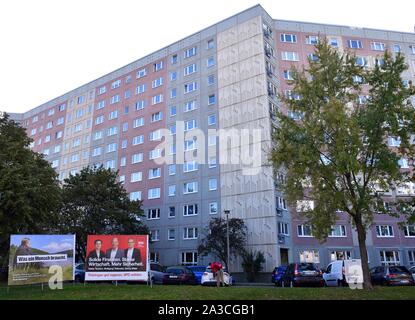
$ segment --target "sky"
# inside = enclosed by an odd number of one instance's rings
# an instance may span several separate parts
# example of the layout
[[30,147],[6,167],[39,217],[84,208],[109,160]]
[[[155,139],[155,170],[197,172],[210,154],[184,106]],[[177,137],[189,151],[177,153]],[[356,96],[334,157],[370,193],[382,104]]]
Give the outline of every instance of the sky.
[[61,252],[66,250],[73,249],[74,247],[75,240],[73,235],[11,235],[11,244],[18,246],[20,246],[22,238],[30,238],[30,247],[38,249],[45,251],[49,253],[54,253]]
[[14,0],[12,1],[0,1],[0,111],[13,112],[25,112],[67,92],[132,62],[146,55],[259,3],[275,19],[305,21],[410,32],[414,32],[415,20],[415,0],[404,0],[393,2],[382,0],[300,0],[292,1],[270,0],[211,0],[207,1],[195,0],[155,0],[151,1],[133,0]]

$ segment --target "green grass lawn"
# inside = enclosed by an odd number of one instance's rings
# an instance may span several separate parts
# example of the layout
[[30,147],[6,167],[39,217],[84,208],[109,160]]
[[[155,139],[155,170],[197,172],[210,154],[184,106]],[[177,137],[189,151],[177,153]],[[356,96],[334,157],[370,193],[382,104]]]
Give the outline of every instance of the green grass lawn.
[[301,299],[346,300],[373,299],[378,300],[398,299],[402,300],[415,299],[415,287],[377,287],[373,290],[368,292],[363,290],[352,290],[348,288],[287,288],[265,287],[260,288],[256,287],[234,287],[224,288],[193,286],[155,286],[151,288],[144,285],[129,285],[89,284],[85,286],[81,284],[73,284],[69,283],[64,285],[63,290],[51,290],[45,285],[43,292],[39,286],[23,287],[10,287],[8,293],[6,287],[0,287],[0,300],[9,299],[78,300],[97,300],[101,299],[120,300],[128,300],[132,299],[143,300],[147,299],[172,300],[221,300],[225,299],[234,300],[295,300]]

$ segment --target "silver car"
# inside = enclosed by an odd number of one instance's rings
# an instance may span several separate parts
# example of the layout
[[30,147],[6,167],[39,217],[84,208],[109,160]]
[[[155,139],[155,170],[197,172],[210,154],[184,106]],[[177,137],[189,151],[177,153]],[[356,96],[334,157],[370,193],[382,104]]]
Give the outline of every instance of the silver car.
[[166,273],[165,274],[165,269],[163,266],[156,262],[150,262],[150,276],[153,283],[158,284],[162,284],[163,282],[163,278]]

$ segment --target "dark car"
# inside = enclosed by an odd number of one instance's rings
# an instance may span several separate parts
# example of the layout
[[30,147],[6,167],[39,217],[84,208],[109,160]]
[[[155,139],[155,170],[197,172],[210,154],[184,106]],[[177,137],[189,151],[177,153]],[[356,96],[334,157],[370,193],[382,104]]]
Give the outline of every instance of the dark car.
[[83,283],[85,280],[85,264],[83,263],[79,263],[75,265],[75,282],[79,282]]
[[414,280],[411,274],[406,267],[402,266],[379,266],[371,269],[370,272],[372,284],[383,285],[414,285]]
[[173,267],[168,267],[165,272],[166,273],[164,276],[163,280],[163,284],[187,284],[192,285],[197,284],[197,282],[196,277],[194,273],[190,268],[183,266],[175,266]]
[[291,263],[287,268],[284,274],[281,278],[281,285],[284,287],[310,286],[315,286],[324,287],[324,282],[322,272],[315,264],[311,263]]
[[271,281],[277,286],[281,286],[281,279],[285,272],[288,267],[285,265],[274,268],[274,269],[272,273]]
[[206,266],[190,266],[186,267],[193,271],[194,275],[195,273],[196,280],[198,284],[201,284],[201,280],[202,276],[206,269]]

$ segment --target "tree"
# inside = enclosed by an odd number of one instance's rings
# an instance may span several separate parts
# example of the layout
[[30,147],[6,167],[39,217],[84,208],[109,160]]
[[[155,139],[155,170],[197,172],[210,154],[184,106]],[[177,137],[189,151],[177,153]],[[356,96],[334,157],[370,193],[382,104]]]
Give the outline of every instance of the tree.
[[4,114],[0,119],[0,256],[4,257],[8,250],[9,236],[13,234],[47,233],[56,222],[56,214],[60,199],[60,188],[56,172],[43,157],[43,155],[33,152],[29,147],[32,141],[27,135],[25,129]]
[[[226,220],[219,218],[213,218],[205,229],[204,235],[198,247],[198,251],[200,255],[205,256],[209,254],[212,254],[222,261],[222,263],[226,265],[228,271],[229,267],[227,264],[227,227]],[[246,241],[246,227],[244,221],[238,218],[231,218],[229,221],[229,232],[230,254],[230,258],[238,256],[243,254],[245,249],[244,248]]]
[[242,255],[243,260],[242,265],[243,268],[247,275],[247,278],[249,282],[253,282],[254,281],[257,274],[263,269],[262,264],[265,263],[265,258],[263,252],[259,251],[245,251]]
[[[293,205],[298,203],[304,212],[299,214],[306,218],[313,229],[313,234],[322,241],[326,239],[336,219],[339,210],[350,217],[357,232],[364,279],[364,288],[371,288],[366,242],[366,233],[371,225],[375,214],[387,214],[399,216],[399,212],[384,207],[382,190],[393,189],[408,181],[409,177],[400,171],[398,161],[401,157],[413,155],[413,148],[410,143],[410,136],[414,129],[415,111],[408,98],[415,93],[412,86],[406,88],[400,76],[407,68],[404,62],[404,57],[399,54],[394,58],[386,51],[382,58],[376,60],[375,68],[369,69],[357,65],[355,56],[350,54],[341,54],[329,46],[325,40],[316,45],[314,61],[310,59],[308,68],[301,70],[294,69],[293,92],[292,99],[281,97],[286,106],[300,118],[295,120],[279,112],[279,125],[273,137],[275,144],[271,156],[276,169],[286,170],[286,181],[283,187],[287,200]],[[400,141],[400,146],[396,148],[389,148],[387,141],[392,137]]]
[[89,167],[83,168],[80,172],[65,179],[62,192],[62,206],[60,213],[58,228],[59,232],[76,234],[76,249],[80,258],[84,260],[86,252],[86,244],[88,234],[148,234],[148,228],[139,220],[143,215],[143,211],[141,208],[141,201],[131,201],[121,183],[117,181],[117,172],[105,169],[102,166],[98,168],[94,167]]

